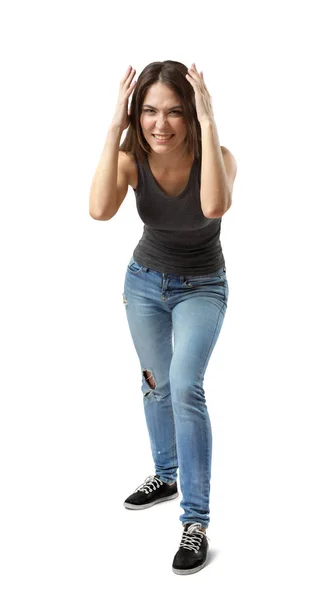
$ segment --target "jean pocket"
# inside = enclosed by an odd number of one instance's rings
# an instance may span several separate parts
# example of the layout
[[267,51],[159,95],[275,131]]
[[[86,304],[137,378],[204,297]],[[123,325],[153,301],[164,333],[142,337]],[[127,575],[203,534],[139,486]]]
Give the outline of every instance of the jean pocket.
[[223,287],[227,285],[227,281],[225,272],[220,274],[214,275],[188,276],[185,277],[185,284],[189,287],[197,287],[209,285],[218,285]]
[[143,266],[133,260],[131,260],[127,268],[131,273],[139,273],[143,267]]

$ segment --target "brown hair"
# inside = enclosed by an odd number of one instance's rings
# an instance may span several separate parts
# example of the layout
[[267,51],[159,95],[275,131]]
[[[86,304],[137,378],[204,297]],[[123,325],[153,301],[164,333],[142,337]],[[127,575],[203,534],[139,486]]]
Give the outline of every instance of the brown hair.
[[130,109],[129,121],[130,121],[124,141],[120,145],[119,150],[126,152],[131,152],[136,154],[138,162],[142,163],[146,157],[147,154],[151,154],[151,148],[143,135],[140,120],[143,102],[146,94],[150,86],[157,82],[161,82],[171,87],[183,102],[183,113],[187,129],[187,133],[184,150],[185,154],[194,152],[194,157],[198,159],[201,155],[201,128],[197,116],[194,90],[192,86],[185,76],[188,71],[187,67],[182,63],[169,60],[161,62],[153,62],[146,66],[138,77],[136,85],[132,94]]

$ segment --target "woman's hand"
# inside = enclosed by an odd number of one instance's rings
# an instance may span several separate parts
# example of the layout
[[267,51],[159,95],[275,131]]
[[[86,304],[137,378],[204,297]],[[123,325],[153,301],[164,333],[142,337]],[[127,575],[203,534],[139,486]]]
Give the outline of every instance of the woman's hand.
[[122,132],[128,127],[130,122],[129,120],[130,110],[128,110],[128,100],[136,84],[136,80],[131,83],[136,71],[130,65],[125,73],[123,78],[120,83],[119,95],[114,115],[112,121],[112,126],[119,127]]
[[202,70],[199,75],[194,62],[186,75],[186,77],[191,84],[194,90],[195,94],[195,98],[197,114],[198,119],[201,124],[203,120],[213,120],[214,118],[211,100],[211,97],[204,82]]

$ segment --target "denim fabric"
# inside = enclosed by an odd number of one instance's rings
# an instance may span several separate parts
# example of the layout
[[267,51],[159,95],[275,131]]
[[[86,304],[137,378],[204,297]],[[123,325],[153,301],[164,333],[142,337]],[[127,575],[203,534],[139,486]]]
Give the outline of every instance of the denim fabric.
[[[141,265],[131,257],[125,275],[123,299],[130,332],[141,365],[143,403],[156,474],[167,484],[176,481],[178,467],[182,497],[180,505],[184,512],[179,518],[182,523],[198,522],[207,528],[210,521],[209,507],[212,449],[212,431],[203,386],[205,372],[224,320],[229,292],[225,267],[207,275],[180,275],[161,273]],[[147,369],[155,381],[155,389],[151,387],[146,378]]]

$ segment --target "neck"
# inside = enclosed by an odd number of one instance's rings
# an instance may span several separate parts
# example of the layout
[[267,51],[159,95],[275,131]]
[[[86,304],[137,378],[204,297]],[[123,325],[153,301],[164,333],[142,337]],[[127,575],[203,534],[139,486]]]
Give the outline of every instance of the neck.
[[194,153],[187,154],[183,154],[183,150],[176,151],[176,150],[168,154],[158,154],[152,150],[151,154],[148,157],[149,164],[157,169],[167,169],[176,170],[184,168],[191,165],[194,159]]

